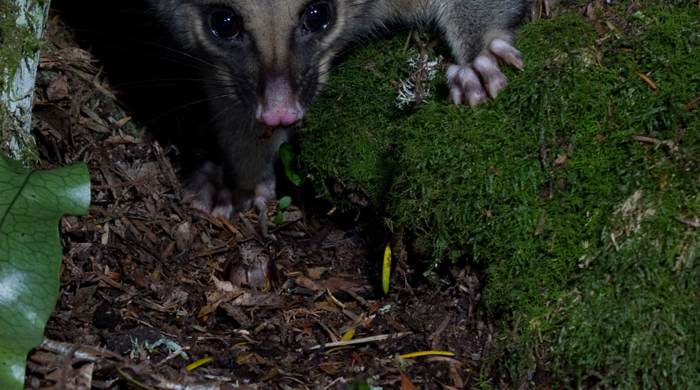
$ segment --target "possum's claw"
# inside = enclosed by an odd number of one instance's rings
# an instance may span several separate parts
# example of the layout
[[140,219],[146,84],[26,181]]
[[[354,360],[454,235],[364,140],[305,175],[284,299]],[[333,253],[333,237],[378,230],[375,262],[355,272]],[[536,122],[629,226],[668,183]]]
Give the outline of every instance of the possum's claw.
[[270,182],[265,182],[257,184],[254,191],[254,198],[253,202],[258,212],[258,230],[263,238],[274,240],[274,237],[268,235],[267,228],[267,213],[268,209],[267,204],[267,200],[275,197],[275,181],[273,180]]
[[186,188],[184,196],[184,201],[190,203],[192,207],[206,212],[218,217],[220,215],[229,220],[234,210],[233,203],[233,193],[225,187],[223,183],[223,172],[220,166],[207,161],[200,169],[193,173]]
[[193,174],[185,194],[185,201],[190,202],[193,207],[211,214],[216,217],[221,216],[228,220],[233,216],[234,211],[248,209],[254,206],[259,213],[258,226],[263,237],[267,236],[266,230],[267,212],[267,200],[275,198],[275,180],[258,183],[253,190],[230,189],[224,183],[224,170],[219,166],[208,161]]
[[470,67],[461,67],[457,65],[450,65],[446,73],[452,99],[455,104],[461,104],[466,98],[468,102],[472,107],[479,103],[487,100],[487,94],[475,70]]
[[489,97],[495,98],[500,90],[507,86],[507,79],[500,69],[498,61],[502,61],[517,69],[522,69],[523,63],[519,51],[504,39],[497,38],[490,42],[488,49],[483,52],[468,66],[450,65],[447,70],[447,78],[451,93],[451,97],[456,105],[467,101],[472,107],[481,102],[485,102]]

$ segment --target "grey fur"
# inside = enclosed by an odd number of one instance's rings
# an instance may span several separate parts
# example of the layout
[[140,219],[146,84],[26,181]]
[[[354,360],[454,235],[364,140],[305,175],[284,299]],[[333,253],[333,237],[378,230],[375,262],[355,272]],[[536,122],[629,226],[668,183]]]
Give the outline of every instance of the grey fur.
[[[433,22],[445,32],[457,65],[448,71],[448,77],[455,101],[468,101],[473,105],[495,94],[506,82],[498,66],[499,58],[519,68],[523,64],[512,44],[515,31],[524,18],[530,0],[197,0],[147,0],[159,20],[168,27],[171,34],[185,51],[212,65],[203,66],[204,76],[220,86],[207,88],[211,98],[211,109],[220,144],[227,158],[221,174],[206,171],[194,179],[195,204],[202,209],[229,217],[233,208],[248,207],[253,203],[261,210],[267,198],[274,196],[274,166],[280,144],[288,140],[292,127],[277,127],[269,138],[269,130],[261,121],[261,110],[280,107],[301,117],[311,103],[325,81],[330,62],[337,53],[359,37],[385,25],[402,23],[420,26]],[[234,41],[222,39],[214,35],[208,20],[213,10],[232,9],[242,21],[243,34]],[[310,4],[330,3],[334,15],[327,29],[315,33],[304,33],[299,19]]]

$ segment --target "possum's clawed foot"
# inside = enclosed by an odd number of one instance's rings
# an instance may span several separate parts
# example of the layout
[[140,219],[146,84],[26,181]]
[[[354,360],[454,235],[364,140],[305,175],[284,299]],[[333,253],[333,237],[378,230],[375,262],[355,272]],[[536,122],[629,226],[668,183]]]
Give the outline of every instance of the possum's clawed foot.
[[510,43],[503,39],[497,38],[490,42],[488,49],[483,52],[468,66],[450,65],[447,70],[447,77],[452,99],[457,105],[467,101],[472,107],[481,102],[485,102],[488,97],[495,98],[498,92],[507,85],[507,79],[499,67],[500,60],[518,69],[522,69],[523,63],[519,51]]
[[193,173],[186,188],[184,198],[186,202],[190,203],[192,207],[209,213],[216,217],[221,216],[229,220],[235,209],[233,199],[233,193],[224,185],[223,178],[223,171],[221,167],[210,162],[206,162],[203,166]]
[[266,237],[267,207],[267,201],[275,197],[275,179],[258,183],[253,190],[229,189],[224,182],[224,170],[219,166],[208,161],[197,171],[193,174],[185,194],[185,201],[190,202],[193,207],[211,214],[216,217],[221,216],[230,220],[236,210],[250,209],[253,205],[259,213],[258,227],[262,235]]
[[271,181],[259,183],[256,186],[254,192],[254,197],[253,202],[258,212],[258,229],[263,238],[274,240],[274,237],[269,236],[267,232],[267,210],[268,212],[267,204],[267,200],[275,198],[275,182],[273,178]]

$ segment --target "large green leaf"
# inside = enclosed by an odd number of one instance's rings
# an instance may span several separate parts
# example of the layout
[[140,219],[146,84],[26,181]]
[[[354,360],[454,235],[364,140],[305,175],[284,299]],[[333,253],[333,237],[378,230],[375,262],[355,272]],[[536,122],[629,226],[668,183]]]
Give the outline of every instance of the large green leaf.
[[59,290],[59,269],[62,259],[62,254],[58,230],[58,220],[65,214],[86,214],[90,200],[90,190],[89,173],[86,165],[81,163],[73,166],[50,171],[30,171],[17,162],[0,154],[0,389],[22,389],[25,375],[25,361],[27,353],[41,343],[45,325],[54,308]]

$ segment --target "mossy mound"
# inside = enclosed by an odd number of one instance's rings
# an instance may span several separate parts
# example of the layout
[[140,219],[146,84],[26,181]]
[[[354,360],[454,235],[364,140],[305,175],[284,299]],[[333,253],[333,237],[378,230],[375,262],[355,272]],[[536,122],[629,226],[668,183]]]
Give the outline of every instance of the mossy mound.
[[449,106],[443,78],[431,82],[432,97],[412,109],[397,108],[395,83],[409,74],[408,58],[416,56],[415,48],[403,53],[405,36],[364,46],[345,60],[330,81],[330,87],[308,117],[301,141],[301,159],[323,196],[345,202],[338,190],[361,191],[387,210],[391,223],[417,233],[417,248],[436,261],[463,257],[487,262],[488,281],[484,297],[490,310],[503,314],[501,349],[506,352],[500,362],[511,371],[513,382],[537,366],[552,374],[552,387],[579,387],[583,382],[622,388],[700,388],[700,229],[696,221],[700,220],[700,102],[700,12],[696,2],[621,1],[597,11],[596,22],[564,8],[556,18],[527,24],[521,32],[518,45],[527,66],[523,72],[506,71],[511,83],[499,98],[475,109]]

